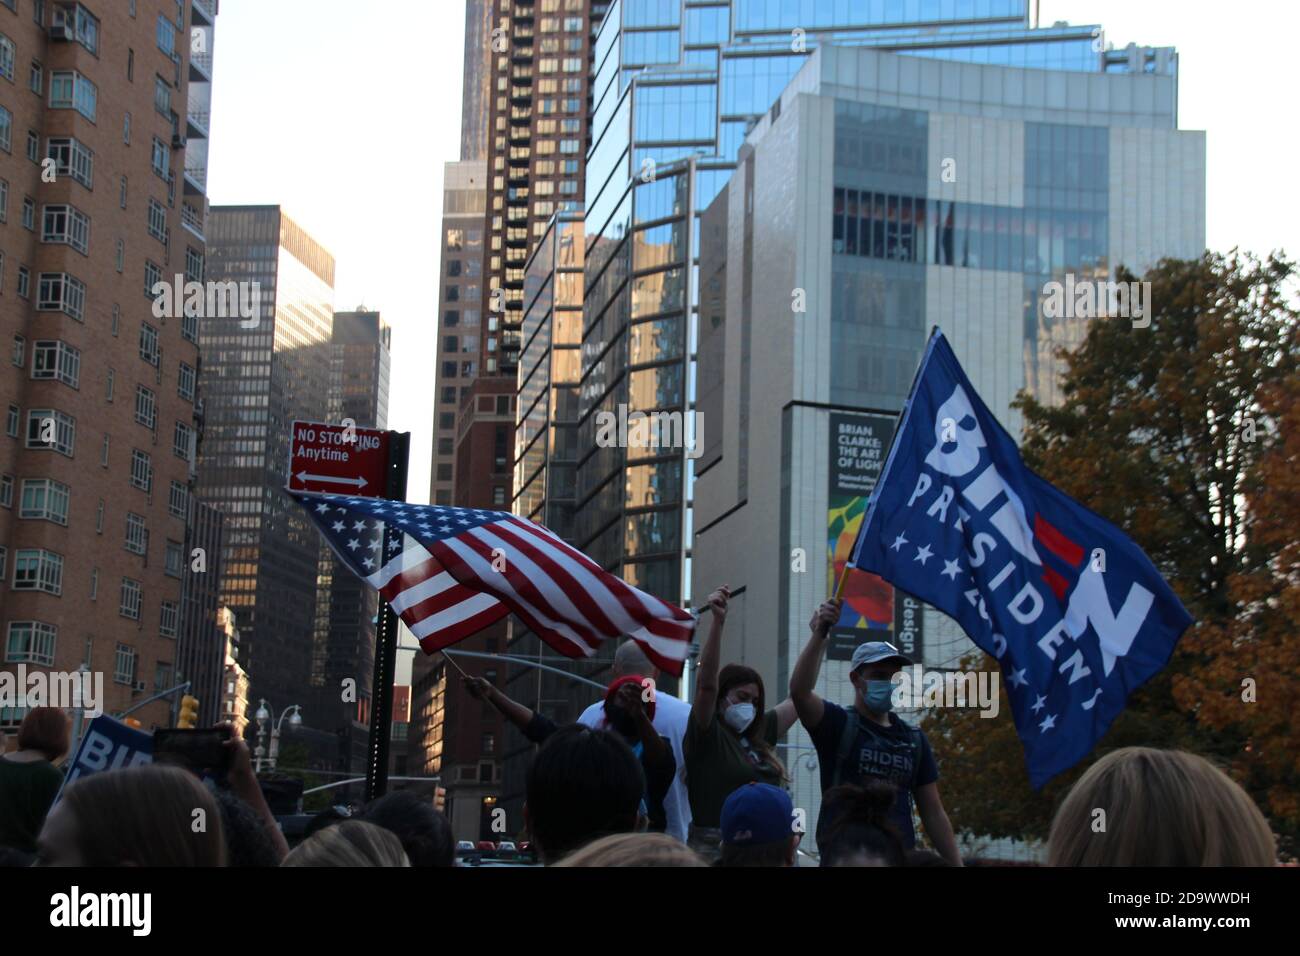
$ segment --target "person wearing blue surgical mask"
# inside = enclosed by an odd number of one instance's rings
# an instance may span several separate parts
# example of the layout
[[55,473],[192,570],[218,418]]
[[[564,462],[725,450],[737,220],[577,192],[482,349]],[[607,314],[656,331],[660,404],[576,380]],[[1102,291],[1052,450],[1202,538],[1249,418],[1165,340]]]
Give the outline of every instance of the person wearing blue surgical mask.
[[[844,784],[862,785],[872,779],[882,780],[896,788],[896,800],[889,817],[909,850],[916,845],[912,814],[913,799],[926,833],[936,850],[950,865],[962,865],[952,825],[939,795],[937,766],[928,740],[922,730],[907,723],[893,713],[894,674],[913,662],[887,641],[870,641],[856,647],[850,662],[850,677],[854,690],[854,702],[847,708],[822,699],[814,690],[831,629],[839,619],[841,602],[833,599],[822,604],[811,621],[812,637],[799,656],[790,679],[790,698],[817,751],[823,795]],[[818,819],[818,846],[837,810],[824,804]]]

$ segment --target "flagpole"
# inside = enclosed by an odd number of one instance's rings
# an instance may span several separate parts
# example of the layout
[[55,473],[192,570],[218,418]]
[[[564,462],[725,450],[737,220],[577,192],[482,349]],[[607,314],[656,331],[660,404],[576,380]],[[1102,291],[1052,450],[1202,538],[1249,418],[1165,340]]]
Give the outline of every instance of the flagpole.
[[444,660],[451,664],[463,678],[468,678],[469,676],[454,660],[445,650],[440,652]]
[[[712,608],[710,604],[706,603],[690,611],[697,619],[706,612],[711,612]],[[729,593],[728,599],[736,597],[745,592],[747,586],[742,586]]]

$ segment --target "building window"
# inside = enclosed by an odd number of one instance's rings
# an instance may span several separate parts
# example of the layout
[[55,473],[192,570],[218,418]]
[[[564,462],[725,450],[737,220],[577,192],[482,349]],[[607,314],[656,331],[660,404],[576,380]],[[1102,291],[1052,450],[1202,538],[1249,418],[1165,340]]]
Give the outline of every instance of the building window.
[[156,426],[156,396],[151,390],[143,386],[138,385],[136,394],[135,421],[152,431]]
[[64,204],[47,204],[43,208],[42,242],[68,245],[85,255],[88,251],[90,221],[88,217],[73,206]]
[[188,518],[188,490],[187,486],[172,479],[170,483],[168,507],[169,512],[172,516],[182,519]]
[[97,567],[92,569],[91,579],[90,598],[93,601],[97,600],[99,574],[99,570]]
[[[116,647],[114,671],[114,682],[134,686],[135,679],[137,656],[135,650],[127,645],[118,643]],[[123,602],[122,615],[138,620],[138,604],[136,615],[129,614],[126,610],[126,585],[130,583],[135,584],[137,591],[136,598],[138,603],[138,584],[123,580]]]
[[158,48],[169,58],[175,58],[176,27],[163,15],[158,16],[156,35]]
[[177,637],[179,617],[179,605],[174,602],[163,601],[161,605],[159,631],[160,636],[173,639]]
[[167,81],[159,76],[155,76],[155,109],[163,116],[170,119],[171,107],[171,88]]
[[39,96],[43,96],[43,68],[40,61],[34,60],[30,63],[29,78],[29,87],[31,91]]
[[86,77],[75,71],[56,71],[51,71],[50,104],[51,109],[75,109],[89,121],[95,122],[97,106],[97,87]]
[[148,323],[142,323],[139,340],[139,355],[141,359],[156,367],[160,359],[158,330]]
[[196,378],[196,370],[185,363],[180,363],[178,373],[178,395],[188,401],[193,402],[195,398]]
[[61,411],[50,409],[30,409],[28,413],[28,426],[25,446],[30,449],[54,450],[68,457],[72,457],[75,443],[75,420]]
[[150,492],[152,484],[152,472],[150,456],[144,452],[133,449],[132,456],[130,485],[146,492]]
[[161,268],[151,261],[146,260],[144,278],[144,296],[152,301],[155,295],[153,290],[162,280],[162,272]]
[[20,433],[20,424],[21,412],[18,406],[10,404],[8,409],[7,428],[7,437],[18,438]]
[[24,228],[30,231],[35,231],[35,201],[30,197],[25,197],[23,202],[22,215],[22,223]]
[[182,315],[181,322],[181,334],[184,339],[193,343],[197,344],[198,317],[188,313]]
[[121,583],[120,602],[120,616],[139,621],[142,593],[142,588],[140,583],[131,579],[123,578]]
[[11,359],[14,366],[21,368],[25,367],[25,338],[21,335],[15,334],[13,341],[13,349]]
[[90,52],[97,55],[98,51],[99,21],[81,3],[59,3],[54,6],[50,33],[59,32],[66,40],[78,42]]
[[169,540],[166,543],[164,572],[169,576],[180,578],[183,572],[183,547],[182,543]]
[[123,124],[123,143],[129,145],[130,143],[131,119],[131,114],[127,111],[124,115]]
[[33,130],[29,130],[27,136],[26,155],[30,161],[39,165],[40,161],[40,136]]
[[12,114],[7,108],[0,106],[0,148],[7,152],[11,152],[12,148],[12,131],[13,119]]
[[14,483],[14,479],[12,475],[7,474],[0,476],[0,507],[8,508],[12,507]]
[[125,550],[138,555],[145,555],[147,551],[147,531],[145,518],[129,512],[126,516]]
[[68,273],[40,273],[38,277],[38,290],[36,307],[38,311],[60,311],[79,321],[84,321],[84,309],[86,293],[86,286],[79,280]]
[[9,185],[7,180],[0,179],[0,225],[8,221],[7,216]]
[[22,483],[19,516],[24,519],[47,520],[63,526],[67,525],[70,496],[69,487],[51,479],[24,479]]
[[79,388],[80,351],[59,340],[39,340],[34,343],[31,378],[42,380],[57,380],[75,389]]
[[167,209],[163,205],[151,197],[149,200],[147,228],[149,234],[165,246],[168,242],[168,230],[166,224]]
[[23,549],[15,552],[15,569],[12,587],[16,590],[30,590],[46,592],[57,596],[61,594],[63,559],[61,555],[40,549]]
[[20,298],[27,299],[30,297],[30,272],[26,267],[20,265],[18,269],[17,289],[17,293]]
[[187,461],[191,460],[194,444],[194,429],[179,421],[175,423],[173,446],[173,452],[175,456]]
[[55,169],[58,175],[70,177],[89,189],[93,188],[93,152],[74,137],[48,138],[46,145],[46,157],[55,160]]
[[56,626],[36,621],[14,621],[9,624],[6,647],[6,661],[14,663],[31,663],[48,666],[53,664],[57,630]]
[[191,247],[186,246],[185,278],[190,281],[203,282],[204,255]]

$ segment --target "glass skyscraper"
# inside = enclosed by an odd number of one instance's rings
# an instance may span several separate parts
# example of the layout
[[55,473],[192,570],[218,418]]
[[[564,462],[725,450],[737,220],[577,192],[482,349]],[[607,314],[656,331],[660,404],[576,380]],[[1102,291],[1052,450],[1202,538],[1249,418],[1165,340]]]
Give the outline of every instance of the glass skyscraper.
[[[699,217],[731,175],[747,129],[769,108],[818,44],[869,46],[914,56],[1067,72],[1141,72],[1174,75],[1178,60],[1170,49],[1107,50],[1100,26],[1031,27],[1028,0],[733,0],[729,3],[664,0],[615,0],[596,37],[591,146],[586,173],[585,210],[586,261],[578,440],[575,544],[627,580],[672,601],[689,602],[692,462],[680,449],[600,448],[595,439],[599,412],[690,412],[696,387],[693,359],[697,337]],[[981,90],[962,92],[979,101]],[[1177,84],[1170,84],[1172,110]]]

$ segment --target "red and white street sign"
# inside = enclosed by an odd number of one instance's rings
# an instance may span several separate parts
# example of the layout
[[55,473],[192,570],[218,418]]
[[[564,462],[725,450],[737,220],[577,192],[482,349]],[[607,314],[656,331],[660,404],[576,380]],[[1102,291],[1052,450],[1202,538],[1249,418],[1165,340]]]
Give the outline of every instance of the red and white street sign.
[[288,489],[292,491],[324,492],[369,497],[384,497],[386,486],[385,478],[389,449],[389,432],[379,430],[312,422],[293,421],[292,428]]

